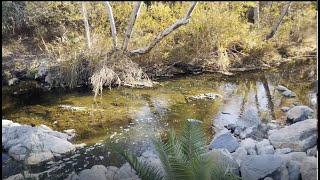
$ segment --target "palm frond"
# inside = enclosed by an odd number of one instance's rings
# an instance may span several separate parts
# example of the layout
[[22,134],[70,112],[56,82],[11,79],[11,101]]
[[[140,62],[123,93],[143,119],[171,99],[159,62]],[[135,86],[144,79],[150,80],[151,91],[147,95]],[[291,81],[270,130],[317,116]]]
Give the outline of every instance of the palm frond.
[[148,164],[140,162],[137,158],[137,157],[125,150],[120,150],[119,152],[128,162],[131,166],[136,172],[139,177],[143,180],[163,180],[164,178],[159,169],[156,168],[151,166],[148,166]]

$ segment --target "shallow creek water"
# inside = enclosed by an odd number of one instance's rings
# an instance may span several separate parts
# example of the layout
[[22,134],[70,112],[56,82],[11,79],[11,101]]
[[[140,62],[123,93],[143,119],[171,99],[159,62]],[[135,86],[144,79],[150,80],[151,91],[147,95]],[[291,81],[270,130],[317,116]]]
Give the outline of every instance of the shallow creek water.
[[[114,152],[113,147],[118,146],[129,149],[138,155],[147,149],[153,149],[151,137],[159,137],[162,133],[170,128],[177,130],[181,127],[182,122],[190,118],[201,120],[209,141],[211,140],[215,132],[213,127],[220,128],[227,122],[236,122],[244,112],[251,110],[257,112],[263,121],[277,120],[285,125],[285,115],[280,108],[284,106],[290,106],[295,102],[315,108],[311,104],[311,97],[314,93],[314,82],[316,78],[316,64],[302,64],[287,65],[281,69],[264,72],[245,73],[230,77],[225,77],[214,74],[184,77],[161,82],[156,87],[143,89],[117,88],[111,90],[105,90],[103,96],[97,98],[97,102],[93,102],[93,92],[76,90],[69,92],[58,90],[50,92],[43,92],[39,90],[20,89],[18,93],[14,90],[3,88],[2,93],[2,105],[3,119],[8,119],[25,124],[45,124],[55,130],[76,129],[77,137],[74,143],[87,143],[85,147],[77,150],[74,154],[64,156],[43,164],[34,166],[27,166],[10,158],[6,153],[2,152],[2,179],[18,173],[31,173],[43,179],[64,179],[73,171],[78,172],[98,164],[120,166],[125,162]],[[186,101],[186,97],[208,92],[221,94],[222,98],[211,101]],[[281,84],[298,94],[296,98],[285,98],[275,90],[275,86]],[[78,111],[63,109],[60,105],[68,105],[80,107],[84,107],[85,111]]]

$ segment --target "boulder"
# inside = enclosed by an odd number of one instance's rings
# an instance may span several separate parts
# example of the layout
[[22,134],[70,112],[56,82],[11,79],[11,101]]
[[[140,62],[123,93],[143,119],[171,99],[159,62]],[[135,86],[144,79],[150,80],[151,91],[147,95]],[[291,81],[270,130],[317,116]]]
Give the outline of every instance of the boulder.
[[266,177],[270,177],[274,179],[278,179],[281,175],[281,171],[282,159],[275,155],[271,155],[267,154],[269,155],[248,155],[241,163],[240,167],[242,178],[242,179],[249,180],[257,180],[262,179]]
[[275,150],[274,152],[274,149],[272,145],[271,146],[269,140],[265,139],[263,139],[263,140],[259,142],[256,144],[257,154],[261,155],[262,154],[274,154]]
[[6,150],[8,150],[8,154],[15,159],[20,161],[21,160],[28,164],[37,164],[41,162],[49,160],[56,156],[61,156],[59,155],[64,154],[75,151],[75,146],[67,140],[71,139],[68,135],[60,132],[54,131],[50,128],[44,125],[41,125],[37,127],[33,127],[28,125],[22,125],[13,122],[9,120],[2,120],[2,147]]
[[287,164],[288,174],[289,180],[300,180],[301,178],[300,167],[300,163],[296,161],[289,161]]
[[307,155],[310,156],[317,156],[317,146],[314,146],[314,147],[307,150]]
[[276,88],[278,91],[283,92],[289,90],[289,89],[284,86],[280,85],[279,84]]
[[187,100],[187,101],[202,100],[214,100],[218,98],[222,98],[223,97],[219,94],[211,93],[206,93],[197,95],[194,96],[190,96],[186,98]]
[[296,94],[287,88],[281,85],[278,85],[276,88],[280,93],[286,97],[296,97]]
[[257,154],[256,149],[256,145],[257,141],[256,141],[251,138],[247,138],[247,139],[242,140],[240,144],[240,147],[242,147],[246,150],[248,155],[255,155]]
[[125,163],[125,164],[121,166],[117,172],[115,174],[114,179],[120,180],[124,179],[128,179],[135,180],[140,178],[136,175],[136,174],[135,170],[128,164],[130,163]]
[[212,162],[224,171],[227,172],[231,172],[237,175],[239,175],[239,165],[236,160],[235,160],[227,149],[215,149],[211,151],[210,151],[203,156],[210,158],[211,158]]
[[300,169],[302,180],[317,180],[317,158],[313,157],[309,157],[305,159],[304,159],[301,164]]
[[310,108],[307,106],[296,106],[292,108],[287,112],[287,120],[293,123],[294,123],[308,119],[313,118],[314,116],[314,111]]
[[80,172],[79,175],[79,180],[86,180],[90,179],[101,180],[107,180],[107,168],[105,166],[101,165],[96,165],[94,166],[90,169],[86,169]]
[[295,151],[305,151],[310,148],[316,145],[317,139],[317,120],[313,119],[308,119],[285,127],[280,129],[271,130],[267,133],[269,133],[269,139],[272,145],[276,148],[290,148]]
[[209,146],[209,149],[226,149],[230,152],[234,152],[239,146],[239,144],[237,140],[231,133],[227,132],[219,136],[212,140],[212,141]]
[[247,152],[245,148],[241,146],[238,148],[237,149],[237,150],[231,154],[234,159],[235,159],[239,166],[241,162],[247,155]]
[[275,150],[275,154],[287,154],[293,151],[291,150],[293,149],[287,148],[280,148],[282,149],[277,149]]

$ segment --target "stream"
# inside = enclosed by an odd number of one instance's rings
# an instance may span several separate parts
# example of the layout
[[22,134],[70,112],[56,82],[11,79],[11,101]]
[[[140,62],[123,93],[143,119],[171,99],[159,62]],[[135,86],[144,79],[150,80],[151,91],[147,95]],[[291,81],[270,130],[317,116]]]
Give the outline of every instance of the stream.
[[[155,88],[136,89],[120,87],[111,90],[105,89],[103,95],[97,98],[97,102],[93,102],[93,93],[89,90],[55,90],[47,92],[25,85],[14,88],[3,87],[2,92],[2,119],[7,119],[24,124],[44,124],[58,131],[75,128],[77,135],[73,143],[86,143],[86,147],[76,150],[74,154],[64,156],[39,165],[28,166],[9,157],[6,152],[2,151],[2,179],[20,173],[30,173],[42,179],[64,179],[71,173],[90,168],[94,165],[101,164],[107,166],[113,165],[119,167],[125,162],[115,151],[114,147],[126,148],[138,155],[148,149],[154,149],[151,139],[155,137],[161,137],[166,130],[172,128],[178,131],[185,120],[190,119],[201,120],[209,142],[217,131],[227,122],[234,122],[246,112],[257,113],[262,121],[276,120],[283,124],[286,124],[286,114],[281,111],[281,107],[302,104],[314,108],[311,101],[315,94],[316,66],[315,62],[305,64],[288,64],[281,68],[263,72],[249,72],[229,77],[213,74],[206,74],[195,76],[190,76],[161,81]],[[203,93],[216,93],[223,96],[213,101],[187,101],[186,97],[197,95]],[[297,94],[296,98],[287,98],[280,94],[274,87],[281,84],[285,86]],[[81,107],[80,110],[66,109],[66,106]]]

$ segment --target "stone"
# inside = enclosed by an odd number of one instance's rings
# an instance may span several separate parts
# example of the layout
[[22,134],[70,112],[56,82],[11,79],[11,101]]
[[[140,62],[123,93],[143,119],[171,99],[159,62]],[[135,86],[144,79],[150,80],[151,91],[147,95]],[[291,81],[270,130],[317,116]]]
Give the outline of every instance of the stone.
[[294,123],[308,119],[313,118],[314,116],[314,111],[310,108],[307,106],[296,106],[292,108],[287,112],[287,120],[293,123]]
[[246,150],[248,155],[255,155],[257,154],[256,149],[256,145],[257,141],[256,141],[251,138],[246,138],[248,139],[244,139],[242,142],[241,140],[240,147],[244,147]]
[[236,150],[236,151],[231,154],[234,159],[235,159],[238,164],[239,166],[241,162],[247,155],[247,152],[245,148],[241,146]]
[[239,175],[239,165],[227,149],[215,149],[211,151],[210,151],[203,156],[210,158],[211,158],[212,162],[213,163],[223,170],[224,172],[228,172],[228,171],[237,175]]
[[304,159],[301,164],[300,169],[302,180],[317,180],[317,158],[313,157],[309,157],[305,159]]
[[263,179],[265,180],[272,180],[274,179],[270,177],[266,177],[266,178]]
[[149,150],[148,150],[144,152],[143,152],[141,156],[137,158],[142,162],[147,163],[148,165],[153,167],[154,168],[158,169],[163,176],[165,172],[162,166],[161,160],[159,158],[153,151]]
[[70,136],[70,139],[74,138],[76,136],[76,132],[75,129],[69,129],[62,131]]
[[130,165],[128,164],[130,163],[124,163],[126,164],[122,165],[116,173],[114,177],[116,179],[120,179],[118,180],[125,179],[136,179],[140,178],[136,175],[134,168],[133,170]]
[[107,168],[105,166],[101,165],[96,165],[94,166],[90,169],[86,169],[80,172],[79,175],[79,180],[86,180],[90,179],[99,180],[107,180]]
[[290,148],[294,151],[305,151],[310,148],[316,145],[317,141],[317,120],[313,119],[308,119],[285,127],[280,129],[272,130],[269,131],[269,139],[272,145],[276,148]]
[[283,107],[280,109],[284,112],[287,112],[291,109],[288,107]]
[[280,176],[281,171],[280,170],[282,163],[282,159],[275,155],[271,155],[267,154],[269,155],[248,155],[241,163],[240,167],[242,178],[242,179],[251,180],[256,180],[261,179],[267,177],[271,177],[271,178]]
[[263,139],[263,140],[259,142],[256,144],[257,154],[274,154],[275,150],[274,152],[274,149],[272,145],[271,146],[269,140],[265,139]]
[[232,134],[228,132],[221,135],[212,140],[212,141],[209,146],[209,149],[226,149],[230,152],[234,152],[239,146],[239,144],[237,140]]
[[284,86],[280,85],[279,84],[276,88],[278,91],[283,92],[288,90],[289,89]]
[[282,149],[277,149],[275,150],[275,154],[287,154],[293,151],[292,150],[291,148],[280,148]]
[[288,90],[281,93],[281,94],[286,97],[293,98],[291,97],[296,97],[296,94],[290,90]]
[[314,147],[307,150],[307,155],[310,156],[317,156],[317,146],[314,146]]
[[261,120],[258,113],[255,109],[251,107],[252,108],[248,108],[238,120],[237,123],[238,126],[250,127],[254,126],[254,127],[258,126],[261,122]]
[[41,162],[47,161],[53,158],[53,157],[72,152],[74,152],[75,148],[73,144],[68,141],[70,137],[66,134],[60,132],[54,131],[50,128],[44,125],[41,125],[37,127],[33,127],[28,125],[22,125],[13,122],[9,120],[2,120],[2,147],[6,150],[8,150],[8,154],[15,159],[19,161],[24,161],[28,164],[37,164]]
[[289,180],[299,180],[301,179],[300,168],[300,163],[299,163],[296,161],[289,161],[287,164],[287,165]]
[[16,84],[20,81],[19,80],[18,78],[13,78],[9,80],[8,81],[8,85],[11,86]]
[[222,98],[223,97],[219,94],[211,93],[203,93],[205,94],[194,95],[196,96],[191,96],[186,98],[187,100],[187,101],[202,100],[214,100],[218,98]]

